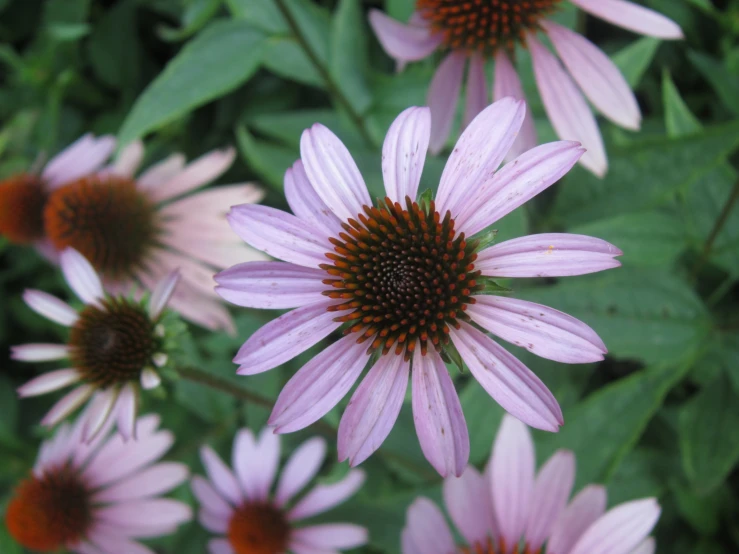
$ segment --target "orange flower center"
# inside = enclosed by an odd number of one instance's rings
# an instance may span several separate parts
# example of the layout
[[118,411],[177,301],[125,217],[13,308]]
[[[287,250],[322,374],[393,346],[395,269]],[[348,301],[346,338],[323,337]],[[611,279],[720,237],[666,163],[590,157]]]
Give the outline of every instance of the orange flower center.
[[54,552],[66,545],[75,543],[84,537],[92,521],[92,517],[89,492],[76,474],[65,466],[48,472],[42,478],[32,477],[22,482],[8,506],[6,520],[8,530],[15,540],[28,549],[44,552]]
[[134,181],[116,176],[89,176],[71,183],[53,192],[44,211],[44,220],[47,233],[55,247],[60,250],[71,246],[85,256],[97,270],[113,278],[129,277],[135,270],[142,267],[149,249],[155,244],[158,233],[155,206],[137,189]]
[[446,48],[478,51],[491,56],[500,47],[513,51],[516,43],[525,43],[525,32],[537,29],[542,18],[553,12],[560,0],[417,0],[417,10],[423,18],[429,22],[433,30],[441,34]]
[[396,355],[403,353],[408,360],[418,341],[424,355],[427,351],[429,342],[439,352],[449,341],[449,326],[459,328],[458,319],[469,320],[465,312],[467,305],[475,302],[471,295],[482,287],[475,281],[481,272],[474,270],[474,244],[466,241],[463,233],[457,235],[449,212],[442,218],[431,201],[427,212],[406,196],[406,209],[387,198],[379,208],[364,206],[364,213],[342,225],[345,231],[329,241],[335,246],[334,251],[326,254],[332,263],[320,265],[332,277],[322,281],[332,288],[322,293],[330,298],[341,299],[342,303],[331,307],[328,311],[351,310],[349,314],[337,317],[336,321],[350,323],[344,334],[357,333],[359,343],[371,340],[370,351],[381,350],[384,355],[393,349]]
[[[497,549],[492,538],[488,538],[487,542],[483,544],[477,543],[472,546],[460,546],[458,554],[504,554],[509,552],[506,547],[505,541],[501,538],[498,541]],[[512,554],[541,554],[541,548],[533,552],[527,545],[521,550],[518,545],[515,545],[511,553]]]
[[47,196],[43,183],[38,176],[30,174],[19,174],[4,180],[0,182],[0,235],[4,235],[12,242],[19,244],[29,244],[44,237],[43,219],[42,215]]
[[228,532],[228,538],[232,547],[236,554],[280,554],[286,551],[289,542],[290,526],[282,511],[267,503],[246,504],[235,510],[229,523]]

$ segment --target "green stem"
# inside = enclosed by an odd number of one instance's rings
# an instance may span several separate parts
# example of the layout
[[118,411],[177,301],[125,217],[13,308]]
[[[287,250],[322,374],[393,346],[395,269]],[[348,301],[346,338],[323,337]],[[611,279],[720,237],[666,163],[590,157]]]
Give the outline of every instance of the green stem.
[[701,256],[694,272],[697,276],[699,270],[709,258],[711,251],[716,240],[723,228],[737,200],[739,200],[739,179],[733,187],[729,197],[723,207],[704,245]]

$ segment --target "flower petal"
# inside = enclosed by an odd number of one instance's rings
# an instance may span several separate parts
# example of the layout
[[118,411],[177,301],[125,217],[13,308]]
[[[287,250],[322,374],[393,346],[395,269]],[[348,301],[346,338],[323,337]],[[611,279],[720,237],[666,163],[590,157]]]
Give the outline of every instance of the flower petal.
[[487,336],[466,322],[462,322],[459,330],[451,328],[450,333],[453,342],[473,375],[488,393],[508,412],[525,423],[535,428],[555,432],[563,422],[561,410],[553,395],[535,374],[513,356]]
[[114,151],[116,146],[116,141],[115,137],[108,135],[96,137],[88,133],[69,146],[52,158],[43,170],[42,177],[52,190],[62,185],[99,170]]
[[274,499],[277,506],[281,507],[304,488],[315,476],[319,470],[325,458],[326,452],[326,441],[319,437],[314,437],[302,443],[292,454],[281,473]]
[[286,199],[291,209],[296,216],[314,226],[323,230],[327,236],[337,236],[342,231],[341,222],[337,217],[320,197],[308,179],[303,162],[299,159],[285,172],[284,185]]
[[95,512],[96,519],[105,522],[120,526],[121,531],[125,532],[129,529],[143,531],[148,527],[158,526],[175,528],[179,524],[189,521],[193,516],[190,507],[181,502],[166,498],[153,498],[133,501],[97,508]]
[[149,317],[153,320],[157,320],[169,302],[181,277],[179,270],[174,270],[158,283],[153,291],[149,300],[148,309]]
[[45,292],[31,289],[29,289],[23,292],[23,298],[27,305],[36,312],[46,318],[57,323],[68,327],[74,325],[78,318],[78,313],[73,308],[63,301]]
[[463,120],[463,127],[467,127],[477,115],[483,111],[489,104],[485,71],[485,60],[479,52],[475,52],[471,55],[468,70],[466,90],[466,95],[465,110]]
[[229,542],[228,539],[217,538],[215,539],[211,539],[208,543],[208,554],[234,554],[234,551]]
[[104,298],[104,294],[102,284],[98,275],[90,263],[86,260],[82,254],[72,248],[68,248],[61,253],[60,258],[61,269],[68,284],[79,298],[86,304],[97,304],[100,299]]
[[547,546],[550,551],[558,553],[562,552],[569,553],[574,545],[590,525],[604,514],[606,507],[607,497],[605,488],[598,485],[589,485],[579,492],[561,514],[553,526]]
[[110,388],[105,390],[98,392],[91,401],[89,410],[86,415],[85,425],[83,429],[82,440],[88,444],[100,433],[109,417],[112,417],[113,408],[116,404],[120,391],[118,388]]
[[[527,101],[517,72],[504,49],[499,49],[495,56],[495,68],[493,90],[493,98],[496,102],[506,97]],[[523,124],[505,159],[510,160],[514,159],[537,145],[537,136],[532,109],[527,109]]]
[[334,549],[352,549],[363,545],[367,543],[368,537],[367,529],[358,525],[343,523],[337,523],[335,524],[324,524],[314,525],[302,528],[294,529],[291,534],[291,540],[314,548],[327,550]]
[[112,165],[112,171],[114,174],[126,177],[133,177],[140,166],[143,159],[145,150],[142,141],[137,139],[125,146],[121,151]]
[[655,11],[624,0],[570,0],[576,5],[594,16],[640,34],[665,39],[680,39],[684,38],[681,28],[672,20]]
[[115,409],[117,424],[117,428],[122,437],[126,440],[131,438],[136,439],[136,421],[138,401],[138,395],[136,386],[132,382],[128,382],[120,391]]
[[466,53],[459,51],[452,51],[439,65],[431,81],[427,98],[428,105],[431,111],[432,122],[431,126],[430,149],[432,153],[437,154],[442,150],[449,136],[456,111],[456,107],[461,88],[466,58]]
[[40,395],[55,391],[68,386],[77,382],[81,379],[80,373],[75,369],[62,369],[45,373],[27,382],[18,388],[17,392],[20,397],[27,397]]
[[95,389],[92,385],[82,385],[75,388],[54,404],[41,421],[41,424],[48,427],[52,427],[72,413],[90,398]]
[[36,343],[34,344],[28,344],[13,346],[11,348],[11,358],[15,360],[28,362],[51,361],[67,358],[69,355],[69,347],[64,344],[52,344]]
[[441,510],[430,500],[424,497],[418,497],[408,509],[406,519],[406,526],[403,533],[408,532],[408,537],[407,541],[415,547],[414,552],[426,554],[446,554],[457,551],[452,534]]
[[342,503],[355,494],[365,481],[365,475],[363,471],[359,470],[351,470],[341,481],[327,485],[318,485],[309,492],[288,512],[287,517],[289,521],[294,521],[307,518],[326,511]]
[[191,481],[191,486],[193,493],[202,507],[209,512],[225,519],[230,519],[233,509],[228,503],[212,485],[209,481],[200,476],[194,476]]
[[214,450],[208,446],[203,446],[200,450],[201,459],[203,464],[210,479],[217,491],[233,505],[238,506],[244,499],[240,486],[233,473],[226,465]]
[[411,197],[412,202],[416,200],[419,185],[424,165],[430,137],[431,121],[431,113],[429,109],[424,107],[411,107],[402,112],[394,121],[388,131],[384,141],[382,153],[382,169],[386,194],[393,201],[405,206],[405,196]]
[[228,169],[232,164],[235,158],[235,150],[231,147],[210,152],[191,162],[187,166],[156,186],[150,187],[148,194],[153,201],[160,202],[174,198],[213,181]]
[[448,512],[455,525],[468,544],[485,544],[489,536],[492,536],[493,528],[493,516],[489,488],[483,476],[473,467],[469,465],[459,478],[451,477],[444,480],[443,487],[443,497]]
[[645,540],[633,550],[632,550],[630,554],[654,554],[656,550],[656,542],[654,538],[650,537]]
[[151,368],[143,368],[140,378],[140,382],[143,389],[148,390],[153,389],[157,387],[161,384],[161,378],[155,370]]
[[201,508],[198,513],[198,521],[205,529],[214,533],[223,535],[227,533],[230,522],[228,518],[224,518]]
[[147,191],[167,181],[175,175],[181,172],[186,162],[186,158],[181,153],[176,153],[153,165],[141,173],[137,180],[137,187],[141,190]]
[[93,495],[94,503],[110,503],[155,497],[168,492],[184,482],[188,475],[188,468],[184,464],[172,462],[164,462],[135,473],[127,478],[117,482],[111,486],[100,490]]
[[243,429],[239,431],[234,442],[233,457],[233,467],[244,491],[246,498],[251,501],[265,501],[276,475],[279,462],[280,450],[280,438],[268,428],[264,428],[261,433],[258,441],[256,441],[250,429]]
[[430,28],[418,25],[404,24],[388,16],[380,10],[372,9],[369,14],[369,22],[385,52],[391,57],[400,61],[417,61],[429,56],[441,45],[442,37],[438,34],[432,34]]

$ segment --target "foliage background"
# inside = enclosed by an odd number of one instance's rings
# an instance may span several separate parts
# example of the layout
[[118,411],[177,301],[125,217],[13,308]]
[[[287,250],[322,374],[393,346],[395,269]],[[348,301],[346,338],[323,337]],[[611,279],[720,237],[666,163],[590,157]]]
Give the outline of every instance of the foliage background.
[[[611,352],[603,364],[567,367],[515,351],[552,389],[563,407],[567,423],[558,435],[535,433],[539,459],[562,447],[574,449],[578,462],[577,488],[590,481],[608,484],[610,503],[656,494],[664,508],[656,533],[660,552],[715,554],[739,551],[739,309],[739,208],[733,211],[712,240],[712,232],[737,180],[739,126],[739,0],[641,0],[676,20],[686,32],[686,41],[665,43],[638,37],[564,8],[557,18],[585,33],[611,55],[636,89],[645,117],[641,133],[629,133],[601,120],[612,166],[606,179],[598,180],[578,167],[553,188],[500,222],[499,240],[550,230],[588,233],[606,239],[624,249],[623,268],[592,276],[516,283],[516,296],[560,308],[594,326]],[[398,75],[367,26],[366,10],[377,6],[404,20],[413,9],[413,0],[284,0],[300,37],[272,0],[0,0],[0,178],[29,167],[40,152],[52,154],[86,131],[117,134],[122,143],[146,135],[148,163],[180,150],[193,157],[230,143],[237,144],[241,157],[222,181],[260,180],[268,191],[266,203],[286,209],[282,188],[283,171],[297,158],[300,131],[318,120],[333,129],[349,145],[373,194],[382,188],[378,147],[391,120],[408,105],[421,105],[436,62],[417,62]],[[183,379],[168,388],[164,396],[145,399],[144,410],[158,411],[179,439],[170,455],[202,473],[196,448],[206,441],[228,456],[234,431],[242,425],[260,429],[282,384],[312,354],[308,352],[279,369],[258,376],[237,378],[231,358],[242,341],[273,314],[237,310],[238,338],[191,328],[182,362],[208,372],[233,388],[237,397]],[[31,250],[10,246],[0,238],[0,512],[4,510],[14,483],[27,474],[44,433],[37,423],[53,399],[17,400],[13,389],[43,368],[12,362],[8,357],[9,345],[58,339],[60,330],[25,308],[19,294],[29,286],[70,297],[60,277]],[[325,519],[354,521],[370,528],[371,544],[359,552],[398,552],[405,509],[418,493],[440,499],[439,479],[420,453],[408,403],[385,446],[364,465],[369,481],[353,501],[327,515]],[[484,465],[502,412],[469,376],[453,369],[472,439],[471,463]],[[208,535],[194,523],[155,545],[161,553],[202,553]],[[333,439],[342,405],[317,425],[283,439],[283,455],[305,438],[317,433]],[[553,140],[529,70],[521,71],[542,140]],[[421,188],[435,188],[446,157],[428,159]],[[347,470],[331,451],[321,479],[332,480]],[[23,551],[1,529],[0,552],[14,554]],[[192,501],[186,486],[176,494]]]

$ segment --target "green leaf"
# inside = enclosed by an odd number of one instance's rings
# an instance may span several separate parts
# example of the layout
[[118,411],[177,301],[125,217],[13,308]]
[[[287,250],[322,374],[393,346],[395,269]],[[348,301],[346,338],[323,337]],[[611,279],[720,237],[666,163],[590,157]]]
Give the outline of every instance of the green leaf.
[[256,70],[261,59],[264,35],[243,21],[215,21],[186,45],[139,97],[126,120],[119,134],[120,143],[124,145],[188,113],[198,107],[233,90],[246,81]]
[[680,513],[697,532],[703,535],[713,535],[719,530],[721,514],[725,497],[723,489],[714,490],[711,495],[700,495],[680,483],[675,483],[672,488]]
[[237,144],[242,155],[255,171],[259,173],[264,180],[276,190],[283,191],[283,179],[285,171],[300,157],[298,152],[287,148],[256,140],[248,131],[245,126],[241,125],[236,127]]
[[265,43],[265,49],[263,61],[265,67],[279,76],[319,88],[325,88],[325,81],[294,37],[270,37]]
[[702,125],[689,109],[685,103],[671,78],[669,73],[666,69],[663,73],[662,86],[663,84],[663,100],[665,111],[665,122],[668,135],[672,138],[698,133],[702,129]]
[[163,39],[171,42],[183,40],[190,37],[204,27],[218,12],[221,5],[221,0],[193,0],[188,3],[182,17],[182,24],[181,28],[177,28],[163,27],[159,29],[159,34]]
[[358,0],[340,0],[333,19],[332,34],[330,68],[331,74],[341,90],[352,105],[359,113],[363,113],[369,106],[372,100],[366,78],[367,66],[367,41],[365,15]]
[[658,39],[646,37],[631,44],[612,56],[612,60],[624,75],[627,81],[632,88],[636,88],[641,80],[644,74],[652,62],[660,42]]
[[93,69],[101,80],[106,84],[114,88],[137,90],[139,76],[140,48],[136,32],[136,4],[134,0],[127,0],[117,4],[104,15],[95,27],[87,45],[88,54]]
[[505,411],[482,387],[475,379],[469,378],[466,385],[461,389],[460,400],[467,425],[470,439],[470,464],[479,465],[485,463],[490,455],[492,443]]
[[225,0],[228,7],[234,17],[243,19],[269,34],[285,34],[289,33],[289,28],[274,0]]
[[735,115],[739,115],[739,77],[731,73],[723,64],[707,55],[693,50],[688,50],[688,57],[694,66],[712,86],[725,106],[731,110]]

